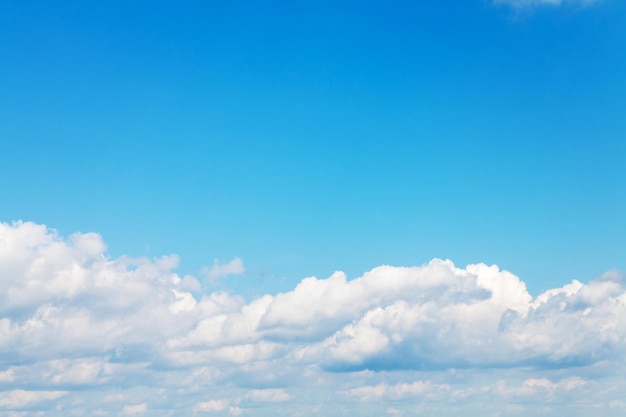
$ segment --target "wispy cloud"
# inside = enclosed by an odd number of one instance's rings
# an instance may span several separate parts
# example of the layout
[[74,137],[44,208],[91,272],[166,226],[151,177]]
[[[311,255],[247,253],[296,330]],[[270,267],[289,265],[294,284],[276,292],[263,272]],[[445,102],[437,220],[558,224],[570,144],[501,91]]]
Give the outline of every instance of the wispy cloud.
[[292,397],[283,389],[257,389],[247,392],[247,399],[254,402],[282,402],[287,401]]
[[426,397],[431,399],[436,398],[441,398],[442,395],[450,391],[450,386],[446,384],[434,384],[429,381],[417,381],[410,383],[405,383],[390,385],[384,383],[373,386],[365,386],[338,392],[348,397],[356,398],[363,401],[379,401],[384,399],[391,400],[396,400],[410,398]]
[[[618,394],[626,385],[620,378],[626,353],[626,287],[622,273],[612,271],[587,283],[575,281],[532,298],[520,278],[493,265],[477,264],[460,268],[447,260],[436,259],[424,265],[408,267],[379,266],[352,280],[340,271],[325,279],[307,277],[288,293],[270,294],[251,300],[225,292],[197,293],[196,278],[176,275],[177,257],[165,257],[153,260],[107,257],[106,246],[98,234],[75,234],[66,239],[44,226],[31,223],[0,224],[0,370],[0,409],[45,411],[86,409],[105,415],[187,415],[197,413],[245,414],[248,406],[255,408],[255,415],[293,414],[316,415],[323,406],[330,415],[353,414],[351,403],[379,407],[379,414],[410,415],[412,403],[436,407],[440,415],[459,412],[440,408],[449,403],[468,411],[486,402],[492,404],[493,412],[507,412],[506,405],[537,411],[538,404],[549,404],[555,415],[563,413],[566,402],[584,400],[616,416],[625,410]],[[243,271],[243,264],[237,258],[225,264],[213,264],[213,277]],[[119,387],[141,387],[131,394]]]
[[134,415],[143,414],[148,410],[147,403],[141,403],[139,404],[127,405],[123,407],[122,412],[123,415]]
[[584,6],[590,5],[599,2],[599,0],[493,0],[494,4],[498,4],[509,5],[518,8],[530,7],[535,6],[559,6],[567,4],[583,5]]
[[245,270],[243,262],[240,258],[235,258],[224,264],[219,261],[219,259],[215,259],[212,266],[203,268],[202,272],[209,280],[213,280],[219,277],[222,277],[230,275],[234,275],[243,274]]
[[57,399],[68,394],[66,391],[48,391],[44,390],[32,391],[20,389],[15,389],[15,390],[0,392],[0,408],[11,409],[18,409],[35,405],[44,401],[49,401]]

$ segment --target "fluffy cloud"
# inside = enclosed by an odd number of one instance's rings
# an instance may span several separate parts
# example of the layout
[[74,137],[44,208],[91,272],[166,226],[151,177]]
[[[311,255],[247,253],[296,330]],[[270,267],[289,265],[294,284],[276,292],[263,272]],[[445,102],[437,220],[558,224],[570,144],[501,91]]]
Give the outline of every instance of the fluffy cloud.
[[[514,412],[510,407],[552,407],[554,415],[562,413],[567,399],[588,398],[589,404],[618,416],[624,409],[618,394],[624,384],[616,377],[623,368],[626,344],[626,288],[622,275],[614,270],[587,283],[575,281],[532,298],[520,278],[495,266],[479,264],[459,268],[450,261],[436,259],[422,266],[405,267],[381,266],[351,280],[338,271],[326,279],[305,278],[289,292],[249,300],[224,292],[203,293],[197,278],[176,274],[177,256],[154,259],[110,258],[100,236],[92,233],[63,237],[42,225],[19,222],[0,225],[0,407],[8,411],[87,415],[141,414],[150,410],[150,415],[187,415],[192,412],[240,415],[253,408],[255,414],[354,414],[363,402],[381,407],[378,414],[405,414],[428,412],[444,415],[490,403],[494,413]],[[224,265],[215,263],[213,277],[243,270],[243,261],[236,259]],[[455,405],[441,409],[443,403]]]
[[228,402],[225,400],[212,400],[208,401],[199,403],[194,406],[194,413],[201,412],[213,412],[225,410],[228,406]]
[[217,413],[227,411],[229,415],[237,416],[242,414],[244,411],[243,409],[236,406],[229,405],[229,401],[221,399],[223,400],[211,400],[203,402],[198,403],[193,407],[193,411],[194,415],[200,413]]

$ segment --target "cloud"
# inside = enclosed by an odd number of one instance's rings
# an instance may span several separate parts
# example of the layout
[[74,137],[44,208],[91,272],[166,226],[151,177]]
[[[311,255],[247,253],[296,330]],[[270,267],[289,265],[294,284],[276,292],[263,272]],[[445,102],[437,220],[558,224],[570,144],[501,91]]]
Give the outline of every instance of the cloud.
[[228,405],[228,401],[224,400],[209,400],[209,401],[197,403],[193,409],[194,413],[203,412],[216,412],[221,411],[227,409]]
[[292,397],[283,389],[257,389],[247,392],[247,400],[254,402],[282,402],[287,401]]
[[104,402],[117,402],[124,401],[128,399],[127,396],[121,393],[116,393],[114,394],[106,395],[103,399]]
[[587,6],[595,3],[600,0],[493,0],[495,5],[502,4],[512,6],[517,8],[521,8],[537,6],[558,6],[566,4],[573,4]]
[[242,274],[246,271],[243,265],[243,261],[239,258],[235,258],[230,261],[224,264],[220,263],[219,259],[215,259],[213,263],[212,267],[204,267],[202,273],[206,275],[209,280],[213,280],[219,277]]
[[30,391],[19,389],[15,389],[15,390],[0,392],[0,408],[11,409],[18,409],[45,401],[55,400],[68,394],[66,391]]
[[[51,406],[71,412],[122,414],[183,415],[206,412],[239,415],[254,407],[254,415],[300,414],[356,415],[363,402],[377,414],[420,414],[483,414],[480,404],[489,404],[491,414],[516,411],[539,412],[548,404],[553,415],[564,414],[569,400],[583,410],[586,404],[608,416],[624,412],[619,393],[626,389],[622,378],[626,348],[626,287],[622,273],[613,270],[588,282],[575,281],[532,297],[519,277],[494,265],[477,264],[458,267],[449,260],[435,259],[425,265],[405,267],[381,265],[352,280],[339,271],[324,279],[309,276],[285,293],[264,295],[251,300],[226,292],[202,292],[195,277],[177,275],[178,256],[151,259],[108,256],[101,236],[91,233],[63,237],[42,225],[19,222],[0,226],[0,408],[46,412]],[[244,270],[241,260],[214,267],[216,275]]]
[[142,414],[146,412],[148,408],[147,403],[139,403],[141,404],[128,405],[124,406],[122,410],[122,414],[127,415],[133,415]]
[[243,409],[235,406],[231,406],[230,408],[229,406],[229,413],[230,415],[237,416],[241,415],[244,411]]
[[15,380],[15,372],[14,368],[10,368],[4,371],[0,371],[0,382],[11,382]]
[[442,394],[446,393],[450,391],[450,386],[446,384],[433,384],[429,381],[418,381],[410,383],[402,383],[393,385],[381,384],[373,386],[365,386],[338,392],[340,394],[349,397],[356,398],[362,401],[378,401],[384,399],[391,400],[395,400],[418,397],[423,397],[431,399],[437,399],[441,398]]
[[573,402],[580,402],[581,399],[588,398],[592,395],[592,389],[597,388],[596,383],[579,377],[571,377],[555,381],[545,378],[529,378],[516,385],[512,385],[503,380],[498,381],[493,384],[482,387],[469,393],[453,392],[453,397],[470,396],[486,398],[497,398],[508,403],[539,402],[546,404],[565,400]]

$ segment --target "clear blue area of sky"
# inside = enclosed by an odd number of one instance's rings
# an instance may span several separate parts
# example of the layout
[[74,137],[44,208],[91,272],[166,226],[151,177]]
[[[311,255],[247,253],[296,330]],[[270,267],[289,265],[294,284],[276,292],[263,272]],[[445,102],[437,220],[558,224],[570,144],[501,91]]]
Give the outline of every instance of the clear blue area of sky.
[[519,275],[534,293],[577,278],[585,281],[611,268],[626,269],[626,1],[609,0],[590,6],[545,7],[520,12],[482,0],[414,2],[330,1],[4,1],[0,2],[0,221],[28,220],[47,224],[65,235],[77,231],[102,233],[112,255],[157,256],[173,253],[181,255],[180,272],[196,274],[215,259],[242,258],[247,269],[245,276],[226,278],[220,285],[248,294],[287,289],[306,275],[325,277],[338,269],[354,277],[379,264],[418,265],[434,257],[449,258],[459,265],[478,262],[494,263]]

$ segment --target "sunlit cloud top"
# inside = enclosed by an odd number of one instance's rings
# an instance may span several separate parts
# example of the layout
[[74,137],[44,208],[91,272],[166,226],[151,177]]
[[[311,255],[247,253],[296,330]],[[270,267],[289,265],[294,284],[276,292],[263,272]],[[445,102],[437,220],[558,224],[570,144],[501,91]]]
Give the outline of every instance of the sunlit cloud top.
[[0,396],[0,407],[6,411],[95,412],[105,415],[185,415],[191,413],[251,414],[300,412],[313,416],[320,407],[335,407],[338,414],[344,403],[367,404],[386,409],[411,410],[417,402],[422,407],[449,407],[470,410],[487,400],[496,412],[501,406],[523,400],[562,409],[567,401],[585,398],[586,404],[621,411],[617,391],[607,390],[623,363],[626,351],[626,288],[622,274],[613,270],[587,283],[575,281],[532,298],[520,278],[493,265],[475,264],[460,268],[448,260],[435,259],[425,265],[408,267],[379,266],[351,281],[340,271],[327,278],[306,277],[292,291],[264,295],[249,301],[230,292],[201,292],[199,278],[178,276],[176,255],[153,259],[111,258],[100,235],[80,232],[65,238],[43,225],[22,222],[0,225],[0,382],[4,391]]

